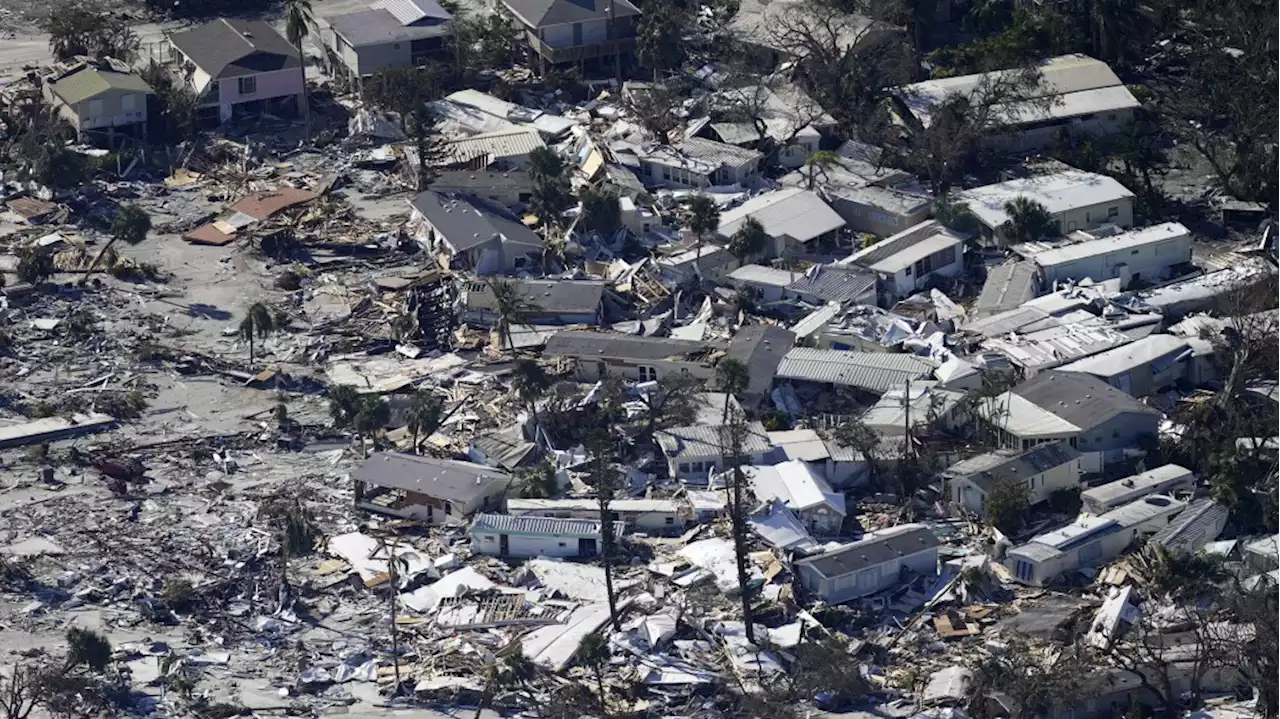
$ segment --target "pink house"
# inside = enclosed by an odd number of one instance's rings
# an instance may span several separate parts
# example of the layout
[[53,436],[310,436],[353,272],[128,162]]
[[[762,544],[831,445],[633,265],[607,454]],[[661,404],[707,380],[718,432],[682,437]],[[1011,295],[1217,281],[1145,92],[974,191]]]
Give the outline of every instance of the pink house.
[[228,19],[222,18],[185,31],[168,35],[169,60],[193,89],[201,95],[200,116],[202,120],[222,123],[238,117],[256,115],[265,112],[288,116],[297,113],[305,86],[302,65],[298,50],[265,22]]

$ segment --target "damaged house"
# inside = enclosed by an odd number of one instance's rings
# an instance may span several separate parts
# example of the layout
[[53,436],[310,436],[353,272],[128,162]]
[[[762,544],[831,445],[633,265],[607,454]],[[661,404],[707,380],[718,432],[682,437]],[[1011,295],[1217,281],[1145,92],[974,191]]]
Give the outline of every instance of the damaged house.
[[778,180],[783,185],[816,191],[844,220],[851,231],[886,237],[927,221],[933,206],[933,199],[909,173],[877,165],[881,150],[850,141],[841,147],[838,161],[833,164],[793,171]]
[[[595,281],[551,280],[518,279],[509,281],[525,308],[521,313],[521,322],[533,325],[561,325],[572,324],[599,325],[604,319],[605,282]],[[491,327],[498,321],[498,307],[491,284],[483,281],[469,281],[465,283],[464,306],[460,318],[464,323]]]
[[[551,557],[572,557],[589,558],[599,555],[602,542],[601,533],[602,525],[598,520],[498,514],[479,514],[470,527],[471,549],[472,553],[506,558]],[[614,525],[614,537],[621,537],[624,531],[623,523],[619,522]]]
[[412,209],[410,224],[413,235],[439,259],[441,266],[450,269],[469,269],[480,275],[504,274],[532,268],[538,264],[545,247],[545,239],[509,215],[503,208],[474,196],[464,195],[447,195],[428,190],[416,196],[409,202]]
[[982,236],[985,244],[996,247],[1007,247],[1009,239],[1004,236],[1003,224],[1010,219],[1005,206],[1017,198],[1025,198],[1043,205],[1057,222],[1058,235],[1062,235],[1079,230],[1087,230],[1105,225],[1132,227],[1134,194],[1111,177],[1069,168],[1060,172],[1010,180],[967,190],[957,195],[957,199],[967,204],[982,226]]
[[696,377],[710,379],[714,372],[714,365],[728,346],[723,343],[636,336],[602,332],[580,331],[561,331],[549,338],[542,356],[572,360],[575,367],[575,375],[580,381],[595,382],[608,375],[620,376],[638,382],[651,381],[673,374],[690,374]]
[[816,252],[820,242],[834,240],[845,223],[843,219],[814,192],[798,188],[786,188],[776,191],[763,193],[749,199],[736,207],[722,211],[717,236],[727,241],[741,228],[748,218],[754,218],[760,223],[772,243],[766,254],[771,257],[789,256],[793,253],[802,254]]
[[859,540],[822,554],[798,560],[794,564],[800,583],[810,595],[829,604],[839,604],[898,586],[908,572],[924,575],[937,574],[939,540],[928,528],[920,524],[906,524],[866,534]]
[[[718,425],[696,425],[685,427],[678,427],[656,432],[654,437],[668,464],[668,476],[695,485],[706,485],[711,475],[727,466],[724,455],[726,427]],[[742,456],[747,463],[758,465],[763,463],[773,447],[763,426],[758,422],[751,422],[746,425],[746,434],[742,444]]]
[[840,534],[842,524],[847,513],[844,495],[833,490],[824,479],[813,471],[808,463],[798,460],[791,460],[771,466],[755,466],[743,468],[758,501],[765,503],[779,501],[798,518],[808,532],[816,536],[835,536]]
[[[651,535],[663,535],[683,532],[692,512],[674,499],[633,499],[623,498],[610,501],[608,511],[630,530]],[[594,498],[577,499],[569,498],[555,499],[537,498],[508,498],[506,504],[506,512],[511,515],[582,519],[598,519],[600,513],[599,502]]]
[[668,145],[653,143],[634,144],[622,143],[610,149],[622,164],[634,167],[638,176],[647,187],[701,188],[745,184],[759,173],[764,154],[758,151],[694,136]]
[[329,32],[321,32],[321,41],[336,63],[332,63],[334,69],[354,80],[360,80],[388,68],[421,66],[432,60],[446,60],[449,56],[447,41],[453,32],[453,16],[434,0],[376,0],[366,9],[325,18]]
[[951,501],[980,516],[986,516],[987,496],[993,487],[1002,482],[1010,482],[1026,487],[1028,503],[1032,505],[1049,500],[1055,491],[1077,489],[1080,485],[1080,453],[1065,442],[1055,442],[1036,446],[1028,451],[1020,453],[1010,450],[1001,450],[972,457],[953,465],[942,473],[950,490]]
[[511,482],[511,476],[503,471],[475,463],[390,452],[379,452],[362,461],[352,474],[356,506],[367,511],[434,524],[457,524],[475,512],[493,510],[499,508]]
[[928,221],[902,231],[853,254],[844,263],[864,267],[879,278],[880,293],[888,304],[931,286],[935,277],[955,277],[964,270],[964,239],[948,230],[936,221]]

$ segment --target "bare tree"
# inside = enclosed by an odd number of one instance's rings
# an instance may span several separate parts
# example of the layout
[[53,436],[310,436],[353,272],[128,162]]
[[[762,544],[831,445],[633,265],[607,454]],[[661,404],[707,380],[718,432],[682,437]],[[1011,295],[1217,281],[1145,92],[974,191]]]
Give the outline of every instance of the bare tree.
[[629,88],[624,97],[624,107],[633,118],[661,145],[669,145],[671,141],[670,133],[679,125],[681,120],[679,112],[683,101],[683,93],[671,83],[653,83],[646,86]]

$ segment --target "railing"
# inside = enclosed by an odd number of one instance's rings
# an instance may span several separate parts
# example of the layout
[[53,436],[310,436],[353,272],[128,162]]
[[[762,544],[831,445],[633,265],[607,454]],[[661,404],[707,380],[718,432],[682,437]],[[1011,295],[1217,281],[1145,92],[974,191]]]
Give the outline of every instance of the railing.
[[616,54],[634,51],[636,41],[634,37],[609,40],[603,42],[559,48],[552,47],[544,42],[531,31],[526,32],[529,44],[538,55],[548,62],[554,64],[571,63],[603,57],[611,57]]

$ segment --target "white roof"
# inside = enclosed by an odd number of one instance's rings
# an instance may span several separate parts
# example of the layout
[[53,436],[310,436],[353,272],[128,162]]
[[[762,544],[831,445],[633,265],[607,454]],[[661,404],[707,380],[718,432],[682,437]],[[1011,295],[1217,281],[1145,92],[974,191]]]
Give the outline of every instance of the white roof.
[[1131,342],[1132,338],[1110,327],[1083,322],[1053,326],[1022,335],[1014,335],[986,339],[980,344],[985,350],[999,352],[1020,366],[1029,369],[1044,369],[1061,365],[1076,359],[1090,356]]
[[964,241],[944,230],[928,238],[906,248],[867,267],[873,271],[894,274],[914,265],[918,261],[935,253],[951,247],[961,245]]
[[1194,478],[1190,470],[1175,464],[1166,464],[1141,473],[1102,484],[1083,490],[1080,495],[1096,504],[1107,505],[1131,495],[1139,496],[1144,492],[1168,482]]
[[[939,417],[949,411],[965,396],[963,392],[939,388],[936,381],[921,381],[910,386],[910,407],[912,426],[927,424],[930,410],[934,409]],[[897,385],[888,389],[878,402],[866,411],[861,418],[862,423],[883,434],[892,435],[900,435],[905,433],[906,413],[904,406],[905,385]]]
[[828,304],[812,312],[794,325],[790,330],[798,337],[805,337],[825,327],[834,319],[841,309],[841,304],[834,302],[829,302]]
[[1146,337],[1118,347],[1063,365],[1059,369],[1063,371],[1083,372],[1102,377],[1112,377],[1129,371],[1142,365],[1152,363],[1175,353],[1178,356],[1169,358],[1174,361],[1194,353],[1188,339],[1167,334],[1153,334]]
[[766,432],[770,442],[784,453],[789,460],[799,460],[807,462],[820,461],[829,458],[830,454],[823,439],[812,429],[791,430]]
[[895,385],[924,378],[930,375],[935,365],[915,355],[878,352],[858,352],[797,347],[789,350],[777,367],[775,377],[856,387],[872,392],[882,392]]
[[792,187],[758,195],[749,199],[739,206],[721,213],[718,233],[722,236],[729,237],[740,228],[747,217],[752,216],[762,224],[766,234],[773,238],[786,236],[800,242],[806,242],[844,226],[844,220],[813,191]]
[[[556,499],[534,498],[513,498],[507,500],[507,512],[513,514],[528,512],[561,510],[568,511],[598,511],[599,505],[595,499],[587,498],[568,498]],[[615,499],[610,502],[610,510],[619,513],[677,513],[680,506],[672,499]]]
[[1189,237],[1190,231],[1182,223],[1170,222],[1150,227],[1134,230],[1109,237],[1063,245],[1031,253],[1031,257],[1042,267],[1051,267],[1110,253],[1127,250],[1178,238]]
[[797,459],[771,466],[754,466],[745,469],[757,498],[765,502],[776,499],[796,512],[825,505],[843,517],[846,512],[844,496],[833,491],[826,481],[814,473],[806,462]]
[[1080,432],[1081,428],[1040,407],[1032,402],[1012,392],[1005,392],[993,400],[980,400],[977,405],[977,412],[987,420],[1021,437],[1052,436],[1066,435]]
[[[1049,59],[1040,64],[1041,81],[1030,95],[1036,98],[1053,97],[1055,101],[1048,107],[1040,107],[1034,102],[1020,101],[1006,104],[998,109],[1003,121],[1017,124],[1103,112],[1137,108],[1140,104],[1111,69],[1104,62],[1082,55],[1067,55]],[[999,71],[988,74],[975,74],[924,81],[901,87],[898,93],[915,117],[926,127],[931,123],[931,111],[948,97],[980,91],[984,77],[998,78],[1011,71]]]
[[525,129],[513,129],[481,134],[448,143],[447,148],[452,162],[465,162],[488,154],[492,160],[504,158],[526,156],[535,149],[547,147],[545,143],[536,131]]
[[793,282],[795,273],[757,264],[748,264],[731,271],[728,276],[730,280],[785,288]]
[[959,193],[958,199],[967,203],[974,214],[989,228],[997,228],[1009,219],[1004,210],[1005,204],[1019,197],[1026,197],[1041,204],[1052,214],[1056,216],[1075,209],[1132,199],[1134,194],[1113,178],[1072,169],[1063,172],[1027,178],[1022,178],[975,188]]

